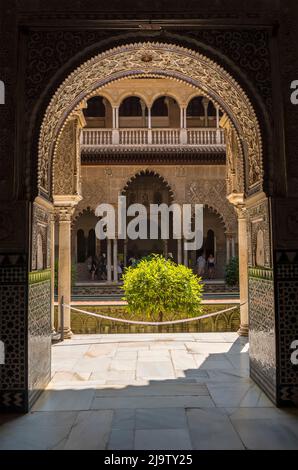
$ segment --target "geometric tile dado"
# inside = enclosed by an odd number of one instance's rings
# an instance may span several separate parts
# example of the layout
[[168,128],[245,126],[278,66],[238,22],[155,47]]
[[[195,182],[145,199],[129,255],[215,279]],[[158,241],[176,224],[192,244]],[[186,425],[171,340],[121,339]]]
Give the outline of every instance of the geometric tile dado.
[[9,410],[22,411],[26,410],[26,375],[27,371],[26,344],[26,324],[27,302],[27,261],[25,256],[21,254],[12,254],[0,256],[0,286],[1,294],[0,307],[1,311],[0,320],[0,339],[4,342],[5,354],[5,364],[1,366],[0,401],[0,409],[7,411]]
[[298,251],[289,251],[285,250],[276,252],[276,282],[277,296],[276,298],[278,314],[278,326],[279,358],[280,363],[279,374],[279,387],[278,385],[279,401],[283,404],[298,404],[298,365],[292,364],[291,359],[292,350],[291,345],[293,341],[298,340],[298,318],[297,314],[298,308]]
[[249,329],[250,351],[250,364],[251,376],[274,402],[276,398],[276,375],[275,318],[273,270],[249,269]]
[[33,272],[29,274],[29,292],[28,315],[28,377],[29,399],[29,404],[34,401],[47,384],[50,379],[51,373],[51,293],[50,270]]

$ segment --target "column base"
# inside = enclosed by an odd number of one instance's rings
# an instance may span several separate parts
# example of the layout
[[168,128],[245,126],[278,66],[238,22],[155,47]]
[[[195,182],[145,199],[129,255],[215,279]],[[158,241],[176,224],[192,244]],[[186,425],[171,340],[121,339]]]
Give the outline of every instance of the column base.
[[243,324],[245,325],[240,325],[240,327],[238,331],[237,332],[239,336],[241,336],[248,337],[249,335],[249,329],[248,325],[247,325]]
[[[73,334],[70,328],[68,327],[64,327],[64,339],[70,339],[73,335]],[[61,334],[61,330],[59,327],[58,333]]]
[[58,341],[59,341],[60,335],[55,329],[54,327],[51,332],[51,337],[52,343],[54,343]]

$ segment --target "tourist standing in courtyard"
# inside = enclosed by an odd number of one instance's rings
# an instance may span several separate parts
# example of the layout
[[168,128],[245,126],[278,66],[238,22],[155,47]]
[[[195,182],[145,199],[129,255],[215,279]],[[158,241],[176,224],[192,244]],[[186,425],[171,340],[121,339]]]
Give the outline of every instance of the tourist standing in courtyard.
[[209,279],[214,279],[215,271],[215,259],[213,255],[214,254],[210,254],[207,260],[208,278]]
[[199,276],[203,276],[205,272],[206,262],[206,260],[202,253],[197,259],[197,272]]
[[91,280],[94,281],[95,279],[95,275],[97,272],[97,260],[95,256],[92,256],[91,260],[90,267]]

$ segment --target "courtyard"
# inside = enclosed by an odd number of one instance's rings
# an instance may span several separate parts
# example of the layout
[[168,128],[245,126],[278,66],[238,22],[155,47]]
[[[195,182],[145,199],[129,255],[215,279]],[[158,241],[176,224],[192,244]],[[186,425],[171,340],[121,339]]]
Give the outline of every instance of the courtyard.
[[253,381],[249,377],[249,340],[234,333],[178,333],[172,334],[73,335],[72,339],[52,346],[52,379],[35,404],[30,413],[24,416],[1,416],[0,449],[61,449],[152,450],[285,449],[298,449],[298,410],[277,409]]

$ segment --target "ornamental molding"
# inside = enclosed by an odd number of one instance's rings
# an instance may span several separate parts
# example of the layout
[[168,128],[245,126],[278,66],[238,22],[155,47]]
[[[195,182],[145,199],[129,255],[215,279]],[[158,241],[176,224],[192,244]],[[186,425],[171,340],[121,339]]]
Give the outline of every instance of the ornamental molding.
[[217,179],[213,180],[209,179],[198,179],[193,181],[186,186],[186,192],[187,202],[193,204],[202,204],[208,207],[218,214],[225,226],[226,233],[235,233],[237,226],[237,215],[233,205],[228,200],[226,196],[227,193],[226,188],[226,181],[223,179]]
[[[241,150],[242,167],[247,166],[246,183],[246,190],[256,187],[262,187],[263,172],[262,161],[262,147],[259,123],[251,103],[246,94],[233,77],[219,65],[201,54],[185,48],[169,44],[147,42],[131,44],[115,48],[100,54],[87,61],[71,73],[54,94],[45,114],[41,128],[39,143],[38,181],[40,194],[45,192],[50,197],[52,190],[51,183],[53,179],[53,163],[57,149],[57,142],[62,131],[68,120],[72,118],[71,114],[81,109],[87,97],[111,81],[127,76],[138,75],[146,76],[151,75],[174,77],[190,84],[218,104],[221,110],[227,114],[234,125],[242,145]],[[144,61],[143,57],[151,57],[151,61]]]

